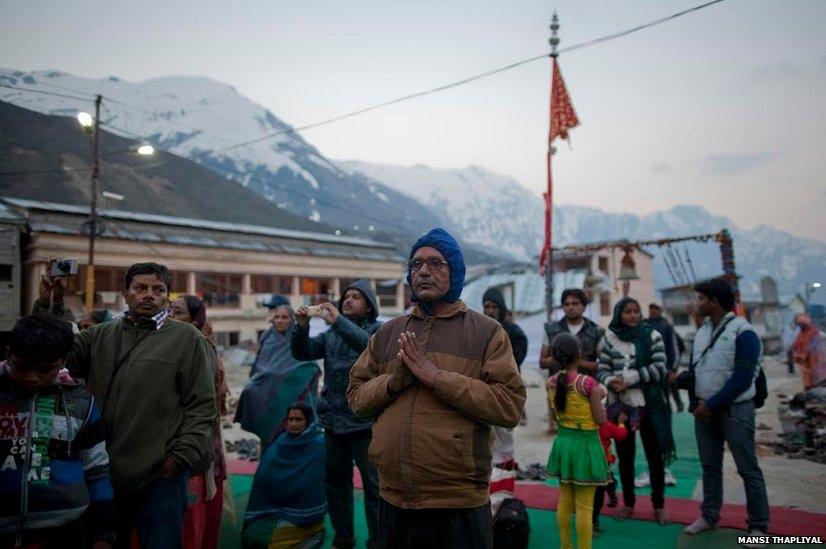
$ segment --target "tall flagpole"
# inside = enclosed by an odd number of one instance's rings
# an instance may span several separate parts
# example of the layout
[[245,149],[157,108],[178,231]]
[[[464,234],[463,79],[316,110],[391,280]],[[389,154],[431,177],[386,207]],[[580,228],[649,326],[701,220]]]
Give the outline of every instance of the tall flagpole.
[[[549,133],[547,157],[546,163],[547,167],[546,214],[546,229],[548,237],[546,241],[545,262],[547,315],[549,323],[553,321],[554,292],[553,267],[553,247],[552,243],[553,227],[553,192],[552,161],[554,150],[552,143],[553,136],[552,132],[553,125],[552,121],[553,113],[549,112]],[[550,42],[552,63],[549,108],[552,103],[553,90],[554,66],[558,55],[557,48],[560,41],[558,34],[559,26],[557,14],[554,10],[550,27],[551,33]]]

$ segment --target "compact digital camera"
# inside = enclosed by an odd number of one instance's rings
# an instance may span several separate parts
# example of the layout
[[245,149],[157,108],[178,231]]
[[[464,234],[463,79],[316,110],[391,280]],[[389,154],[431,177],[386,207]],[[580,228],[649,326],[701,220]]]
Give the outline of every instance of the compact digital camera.
[[78,263],[77,259],[58,259],[53,262],[51,266],[50,275],[53,277],[63,277],[78,275]]

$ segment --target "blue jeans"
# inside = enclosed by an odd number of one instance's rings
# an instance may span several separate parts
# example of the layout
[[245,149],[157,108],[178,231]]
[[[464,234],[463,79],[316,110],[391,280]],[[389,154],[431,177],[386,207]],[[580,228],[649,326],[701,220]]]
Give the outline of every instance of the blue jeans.
[[738,473],[743,478],[747,502],[747,522],[749,528],[767,532],[769,517],[769,507],[764,478],[757,459],[755,447],[755,411],[753,401],[732,404],[728,407],[714,413],[708,422],[695,421],[695,432],[703,473],[703,500],[700,507],[703,517],[708,523],[715,525],[719,522],[721,509],[723,502],[723,476],[722,472],[724,445],[727,442],[736,464]]
[[182,545],[182,526],[188,500],[187,484],[189,476],[187,471],[172,477],[160,476],[136,494],[120,495],[116,494],[115,501],[117,517],[117,533],[116,548],[129,548],[133,528],[136,532],[141,549],[180,549]]

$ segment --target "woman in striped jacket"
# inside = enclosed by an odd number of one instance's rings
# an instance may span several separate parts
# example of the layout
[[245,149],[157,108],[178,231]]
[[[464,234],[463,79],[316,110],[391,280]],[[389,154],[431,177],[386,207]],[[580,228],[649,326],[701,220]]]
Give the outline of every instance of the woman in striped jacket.
[[622,411],[628,416],[626,426],[633,435],[616,444],[624,506],[617,517],[625,519],[633,515],[635,502],[634,483],[635,471],[636,437],[632,431],[639,431],[649,469],[653,504],[657,521],[661,524],[668,523],[664,511],[664,468],[676,457],[671,422],[671,413],[664,391],[666,376],[666,359],[664,343],[661,335],[643,323],[639,303],[631,298],[624,298],[616,304],[612,320],[602,341],[597,373],[598,380],[608,388],[607,412],[610,420],[616,421]]

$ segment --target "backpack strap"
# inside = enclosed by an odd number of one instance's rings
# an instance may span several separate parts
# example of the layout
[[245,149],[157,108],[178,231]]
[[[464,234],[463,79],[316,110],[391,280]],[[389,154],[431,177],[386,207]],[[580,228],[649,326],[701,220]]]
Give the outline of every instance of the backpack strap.
[[721,336],[725,330],[726,326],[737,317],[735,316],[730,317],[717,328],[713,334],[711,341],[698,358],[696,362],[692,359],[690,366],[692,370],[696,367],[696,364],[700,362],[713,347]]

